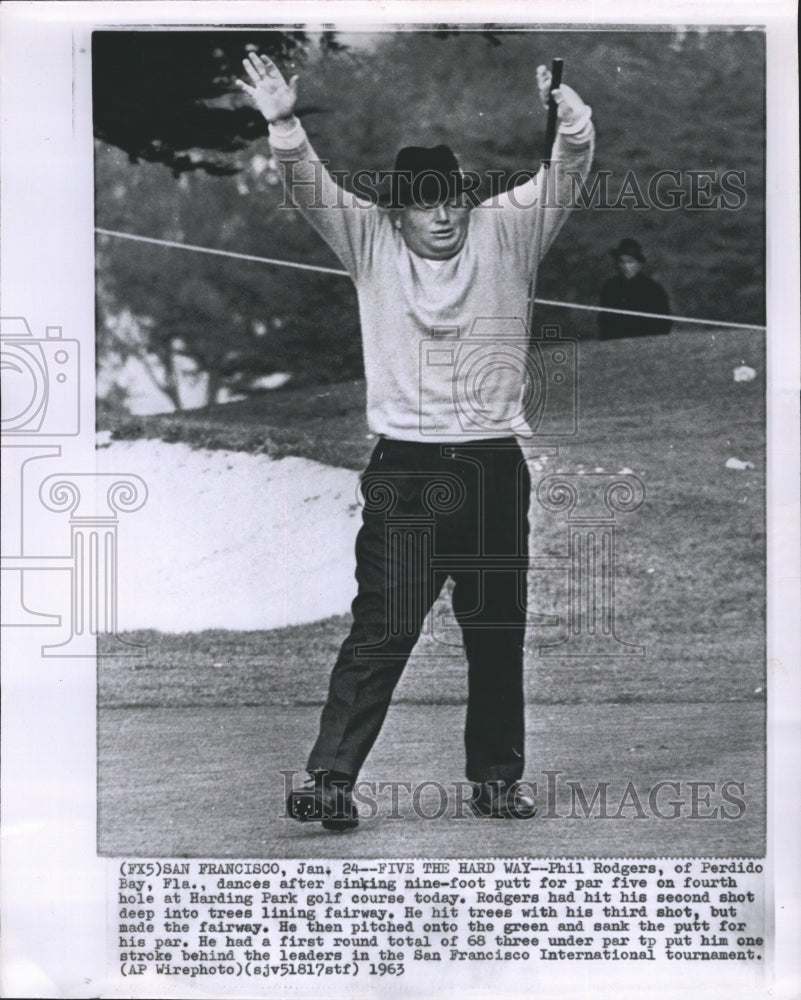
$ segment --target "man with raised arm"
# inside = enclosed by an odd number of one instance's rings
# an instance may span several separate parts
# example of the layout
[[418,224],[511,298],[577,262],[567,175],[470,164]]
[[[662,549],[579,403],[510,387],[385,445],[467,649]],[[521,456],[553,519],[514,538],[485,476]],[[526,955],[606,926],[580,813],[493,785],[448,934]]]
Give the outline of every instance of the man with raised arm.
[[[516,436],[530,435],[525,418],[528,297],[539,261],[565,220],[576,174],[587,177],[595,141],[590,109],[567,85],[554,90],[559,122],[548,199],[542,198],[543,174],[481,204],[449,147],[404,147],[396,158],[390,209],[338,187],[317,158],[295,113],[297,77],[287,83],[269,58],[252,55],[244,63],[250,83],[238,82],[270,123],[270,141],[293,202],[338,255],[352,277],[358,294],[367,390],[367,423],[379,439],[362,480],[363,522],[356,541],[357,595],[352,605],[353,623],[333,668],[318,736],[308,759],[309,787],[288,797],[289,815],[341,831],[358,825],[351,789],[379,733],[395,688],[428,613],[448,575],[453,581],[452,602],[468,661],[468,700],[465,731],[466,775],[472,786],[469,807],[478,817],[529,818],[537,811],[521,785],[524,765],[523,656],[527,600],[529,474]],[[547,101],[551,74],[540,66],[536,77],[541,97]]]

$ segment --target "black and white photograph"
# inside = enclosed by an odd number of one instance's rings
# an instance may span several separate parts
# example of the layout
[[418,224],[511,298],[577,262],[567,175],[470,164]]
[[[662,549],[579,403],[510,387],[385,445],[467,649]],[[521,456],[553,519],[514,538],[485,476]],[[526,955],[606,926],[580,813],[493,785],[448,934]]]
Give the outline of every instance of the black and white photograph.
[[2,198],[3,720],[3,995],[165,997],[181,987],[240,997],[321,991],[474,988],[509,996],[529,982],[557,996],[589,996],[588,965],[601,970],[600,990],[643,989],[658,969],[722,996],[793,995],[799,970],[787,951],[799,891],[791,850],[798,748],[798,222],[797,59],[791,7],[693,4],[681,21],[661,11],[543,12],[511,3],[494,13],[463,5],[11,3],[4,5]]
[[120,535],[119,631],[99,660],[99,850],[113,854],[292,856],[764,855],[765,847],[765,35],[759,30],[668,29],[565,32],[452,26],[402,31],[100,31],[93,34],[99,466],[135,470],[148,485],[148,501]]

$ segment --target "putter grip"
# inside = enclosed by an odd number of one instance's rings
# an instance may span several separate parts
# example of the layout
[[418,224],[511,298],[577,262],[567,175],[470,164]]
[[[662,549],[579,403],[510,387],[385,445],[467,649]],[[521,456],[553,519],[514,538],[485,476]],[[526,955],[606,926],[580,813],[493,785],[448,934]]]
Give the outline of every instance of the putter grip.
[[[553,97],[549,96],[544,158],[545,162],[550,162],[552,150],[556,135],[557,121],[557,105]],[[562,58],[556,58],[552,60],[551,75],[552,77],[550,89],[551,91],[560,87],[562,78],[563,62]]]

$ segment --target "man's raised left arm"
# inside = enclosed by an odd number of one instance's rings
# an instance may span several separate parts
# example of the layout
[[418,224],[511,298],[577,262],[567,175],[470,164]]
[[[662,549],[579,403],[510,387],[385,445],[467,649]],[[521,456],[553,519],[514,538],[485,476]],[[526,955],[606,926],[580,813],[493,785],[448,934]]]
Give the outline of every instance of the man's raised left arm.
[[[526,252],[529,266],[535,267],[547,251],[576,201],[576,195],[589,173],[594,153],[595,134],[591,109],[572,88],[566,85],[550,91],[551,73],[544,65],[537,68],[537,83],[542,102],[547,109],[549,94],[557,103],[557,130],[549,167],[542,165],[536,176],[485,204],[506,208],[501,217],[515,230],[521,249]],[[538,213],[542,213],[539,236],[534,240]]]

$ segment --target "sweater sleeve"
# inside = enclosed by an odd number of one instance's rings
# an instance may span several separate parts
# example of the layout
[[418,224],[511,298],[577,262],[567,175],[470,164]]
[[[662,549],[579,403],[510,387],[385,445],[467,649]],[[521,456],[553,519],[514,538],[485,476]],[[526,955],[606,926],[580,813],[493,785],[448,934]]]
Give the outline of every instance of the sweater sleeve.
[[[522,266],[530,273],[534,271],[551,245],[575,203],[579,179],[583,182],[588,176],[594,153],[594,127],[590,118],[576,134],[568,134],[560,130],[555,141],[550,167],[541,166],[536,176],[483,203],[478,209],[494,212],[507,250],[521,259]],[[538,213],[542,213],[542,228],[539,249],[535,245]],[[544,198],[547,171],[548,189]]]
[[270,143],[273,153],[281,166],[287,196],[329,245],[355,280],[369,256],[371,240],[378,222],[380,210],[368,199],[360,198],[335,183],[327,168],[327,162],[319,159],[311,145],[301,123],[294,117],[287,121],[270,124]]

